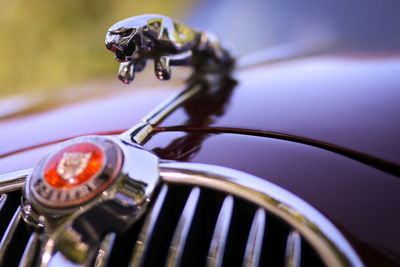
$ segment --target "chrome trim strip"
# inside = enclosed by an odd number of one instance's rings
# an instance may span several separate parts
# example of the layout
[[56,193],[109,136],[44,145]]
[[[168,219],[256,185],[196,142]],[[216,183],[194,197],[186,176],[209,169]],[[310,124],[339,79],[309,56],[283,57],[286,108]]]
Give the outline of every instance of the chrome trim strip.
[[263,208],[259,208],[256,212],[254,216],[253,222],[251,227],[247,243],[243,260],[243,265],[241,266],[248,267],[255,267],[259,266],[259,262],[262,249],[264,234],[265,227],[266,223],[266,214]]
[[4,256],[8,246],[10,243],[18,226],[22,216],[21,215],[21,207],[19,206],[15,212],[3,236],[0,243],[0,262],[3,262]]
[[100,267],[107,266],[110,254],[115,242],[116,237],[116,233],[112,232],[106,235],[100,245],[100,248],[96,257],[95,263],[94,264],[95,267]]
[[285,255],[285,266],[288,267],[299,267],[301,262],[301,238],[300,234],[296,231],[293,231],[289,233],[287,240]]
[[148,247],[154,231],[155,227],[157,221],[166,197],[168,190],[168,186],[164,184],[152,209],[147,217],[137,240],[131,260],[128,266],[134,267],[138,266],[142,266]]
[[38,247],[39,243],[39,238],[37,233],[35,232],[33,233],[32,233],[30,237],[26,247],[19,263],[19,267],[27,267],[34,266],[34,262],[33,262],[36,255],[36,251]]
[[3,193],[21,189],[24,185],[26,177],[32,172],[33,168],[28,168],[30,169],[26,169],[12,172],[3,174],[0,174],[0,192]]
[[197,186],[191,190],[191,191],[184,208],[175,231],[170,247],[167,258],[166,266],[170,267],[175,266],[180,266],[180,264],[184,248],[196,209],[197,205],[200,195],[200,190]]
[[226,243],[229,231],[232,214],[233,213],[234,201],[233,197],[230,195],[225,197],[224,201],[220,210],[217,221],[215,226],[207,258],[207,267],[218,267],[222,266]]
[[128,143],[133,143],[141,144],[152,131],[154,126],[161,122],[168,115],[183,103],[201,90],[202,87],[199,83],[194,85],[190,86],[182,91],[175,94],[168,98],[160,104],[145,116],[142,121],[120,135],[119,136],[120,139]]
[[363,266],[362,262],[354,250],[341,233],[337,230],[335,226],[318,211],[303,200],[293,194],[278,186],[258,177],[232,169],[211,165],[190,163],[164,162],[160,164],[160,174],[162,179],[166,182],[188,184],[207,187],[223,191],[240,197],[255,203],[276,215],[286,221],[301,233],[315,248],[325,263],[331,266]]

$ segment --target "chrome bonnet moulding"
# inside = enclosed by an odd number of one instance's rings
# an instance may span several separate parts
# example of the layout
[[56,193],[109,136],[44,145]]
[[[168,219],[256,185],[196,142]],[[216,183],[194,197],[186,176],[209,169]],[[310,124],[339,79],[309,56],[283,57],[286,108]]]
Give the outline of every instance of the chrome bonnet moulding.
[[32,168],[28,168],[30,169],[26,169],[9,173],[4,174],[0,174],[0,193],[7,193],[5,192],[21,189],[24,185],[26,177],[32,172]]

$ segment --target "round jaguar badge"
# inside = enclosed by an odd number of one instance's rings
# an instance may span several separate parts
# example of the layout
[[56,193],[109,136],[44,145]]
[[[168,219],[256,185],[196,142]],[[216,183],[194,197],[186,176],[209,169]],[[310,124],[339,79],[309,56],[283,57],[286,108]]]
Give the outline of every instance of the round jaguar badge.
[[83,203],[92,199],[106,188],[110,184],[115,180],[119,173],[122,165],[123,157],[120,148],[114,143],[108,139],[103,137],[83,137],[65,143],[56,151],[50,154],[43,159],[34,170],[31,176],[28,184],[29,190],[37,202],[47,207],[62,208],[72,207]]

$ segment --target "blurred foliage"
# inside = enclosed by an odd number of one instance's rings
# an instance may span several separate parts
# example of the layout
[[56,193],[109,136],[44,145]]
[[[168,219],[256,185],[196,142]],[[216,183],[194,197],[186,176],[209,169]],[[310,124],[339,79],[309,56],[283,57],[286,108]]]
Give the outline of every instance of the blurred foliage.
[[62,1],[42,0],[29,1],[25,0],[2,0],[0,12],[0,34],[1,38],[0,47],[1,54],[0,59],[0,96],[30,91],[43,91],[81,82],[107,74],[115,74],[118,66],[111,53],[106,50],[104,44],[104,38],[108,27],[120,20],[131,16],[148,13],[156,13],[168,15],[178,19],[183,20],[193,1],[175,0],[168,1],[160,0],[147,1],[125,0],[114,1],[96,0],[66,0]]

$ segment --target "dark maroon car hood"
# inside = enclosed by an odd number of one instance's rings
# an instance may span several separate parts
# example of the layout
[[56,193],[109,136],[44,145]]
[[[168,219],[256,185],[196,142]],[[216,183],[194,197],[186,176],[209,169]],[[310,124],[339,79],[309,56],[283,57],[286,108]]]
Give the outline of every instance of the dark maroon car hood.
[[[395,169],[392,173],[398,172],[400,161],[400,77],[400,57],[387,56],[383,57],[361,57],[326,56],[298,59],[275,64],[254,66],[235,71],[229,93],[215,98],[200,98],[196,105],[180,107],[172,113],[159,125],[159,129],[173,128],[230,131],[238,130],[264,134],[273,133],[282,136],[290,136],[317,144],[323,144],[340,149],[347,149],[373,159],[378,159]],[[132,87],[133,94],[120,94],[110,97],[25,117],[0,122],[1,131],[0,135],[1,141],[0,156],[43,144],[86,134],[125,130],[137,123],[153,107],[169,94],[170,90],[162,92],[159,88],[149,88],[141,93],[136,93]],[[206,119],[198,120],[189,114],[202,114],[201,109],[205,109]],[[216,109],[208,113],[207,108]],[[197,112],[188,112],[195,108]]]
[[237,129],[246,130],[257,133],[274,133],[284,136],[291,136],[298,139],[339,149],[344,149],[363,156],[382,160],[397,169],[400,162],[400,57],[375,57],[377,58],[331,56],[308,58],[271,65],[264,65],[237,71],[234,77],[237,83],[225,101],[225,107],[200,123],[191,117],[188,106],[180,108],[170,115],[161,125],[164,129],[184,126],[193,129],[201,127],[212,129],[233,131]]

